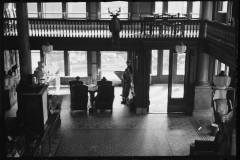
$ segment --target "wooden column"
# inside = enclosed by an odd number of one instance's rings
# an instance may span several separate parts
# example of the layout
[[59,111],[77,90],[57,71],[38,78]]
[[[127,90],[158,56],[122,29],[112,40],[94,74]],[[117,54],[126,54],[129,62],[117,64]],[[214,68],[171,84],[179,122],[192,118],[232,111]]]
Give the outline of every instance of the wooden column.
[[146,52],[145,50],[144,59],[144,91],[143,96],[144,100],[143,107],[143,114],[147,114],[149,109],[150,100],[149,98],[149,94],[150,78],[150,70],[151,54],[151,50],[147,50]]
[[207,54],[200,51],[197,56],[197,73],[196,82],[196,86],[209,86],[210,84],[208,80],[208,76],[209,62],[209,55],[207,55]]
[[135,83],[136,87],[136,102],[137,100],[136,107],[136,114],[143,114],[144,98],[144,77],[143,79],[144,75],[144,50],[142,50],[137,53],[137,57],[136,74],[136,79]]
[[69,55],[67,50],[64,50],[64,66],[65,72],[65,76],[70,76],[69,62]]
[[31,61],[31,56],[29,38],[29,33],[28,20],[28,16],[27,3],[16,3],[17,20],[18,42],[19,53],[20,67],[20,71],[21,79],[20,83],[27,83],[27,74],[32,74]]
[[92,77],[92,55],[90,51],[87,51],[87,68],[88,76]]
[[[4,91],[3,85],[0,85],[0,127],[1,125],[0,134],[0,157],[4,157],[5,155],[5,135],[4,131],[5,131],[4,127],[5,112],[3,103],[4,103],[3,97]],[[3,77],[5,76],[3,71],[4,69],[4,59],[2,54],[0,57],[0,64],[1,62],[0,69],[1,69],[0,76],[1,77],[0,80],[1,84],[4,84],[4,79]],[[3,17],[3,7],[4,3],[0,3],[0,8],[1,6],[2,12],[0,13],[0,17]],[[4,50],[3,45],[0,45],[0,49],[1,53],[5,53],[3,52]],[[3,25],[0,25],[0,30],[3,31]],[[3,32],[1,32],[1,37],[3,37]]]
[[212,20],[212,10],[213,2],[211,1],[202,1],[202,11],[201,20],[202,20],[201,24],[200,36],[201,42],[199,46],[199,50],[197,54],[197,67],[195,85],[195,92],[194,103],[193,116],[211,116],[212,114],[212,109],[211,105],[212,99],[212,90],[209,81],[209,76],[208,78],[209,72],[209,56],[208,54],[203,52],[203,46],[202,44],[205,37],[205,30],[206,26],[204,25],[204,21],[207,20]]

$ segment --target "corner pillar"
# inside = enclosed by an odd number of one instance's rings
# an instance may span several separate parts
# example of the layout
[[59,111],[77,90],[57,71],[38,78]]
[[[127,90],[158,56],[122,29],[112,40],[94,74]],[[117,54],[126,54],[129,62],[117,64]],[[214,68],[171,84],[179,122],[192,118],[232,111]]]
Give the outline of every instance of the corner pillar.
[[28,16],[27,3],[16,3],[17,22],[18,40],[19,57],[20,65],[20,71],[21,79],[20,83],[27,84],[27,76],[28,74],[32,74],[31,61],[31,55],[30,48],[29,35]]

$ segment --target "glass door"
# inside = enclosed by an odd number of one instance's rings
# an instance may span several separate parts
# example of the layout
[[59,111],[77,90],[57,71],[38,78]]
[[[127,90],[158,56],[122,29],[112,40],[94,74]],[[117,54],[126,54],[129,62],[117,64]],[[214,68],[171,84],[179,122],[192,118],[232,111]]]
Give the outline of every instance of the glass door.
[[186,88],[186,83],[187,75],[185,71],[186,71],[186,60],[187,54],[185,53],[174,53],[177,51],[171,50],[170,59],[170,63],[169,68],[170,72],[168,82],[168,112],[185,112],[186,108],[186,96],[185,98],[186,92],[185,94]]

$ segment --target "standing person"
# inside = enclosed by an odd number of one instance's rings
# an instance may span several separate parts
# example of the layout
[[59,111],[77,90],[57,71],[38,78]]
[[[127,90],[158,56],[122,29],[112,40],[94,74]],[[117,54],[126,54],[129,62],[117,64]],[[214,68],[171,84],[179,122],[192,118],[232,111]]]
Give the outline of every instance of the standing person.
[[127,62],[127,68],[129,71],[132,77],[133,73],[133,68],[131,64],[131,61],[129,60],[127,60],[126,64]]
[[[126,61],[127,67],[128,71],[129,70],[131,77],[131,82],[133,79],[133,68],[131,64],[131,61],[129,60]],[[123,96],[124,88],[125,87],[123,87],[121,96]],[[122,80],[122,84],[123,86],[123,81]]]
[[129,69],[126,68],[123,74],[123,98],[121,103],[124,104],[126,104],[126,100],[128,97],[131,85],[131,75]]

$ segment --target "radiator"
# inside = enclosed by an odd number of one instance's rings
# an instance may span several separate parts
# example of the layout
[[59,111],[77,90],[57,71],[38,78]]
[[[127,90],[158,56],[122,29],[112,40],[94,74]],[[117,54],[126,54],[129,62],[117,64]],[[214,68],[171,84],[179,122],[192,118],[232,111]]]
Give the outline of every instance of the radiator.
[[[69,85],[69,80],[76,80],[76,77],[72,77],[66,76],[64,77],[60,77],[60,84],[63,85]],[[84,84],[89,85],[87,84],[92,84],[92,80],[90,76],[88,77],[80,77],[80,81],[83,81]]]

